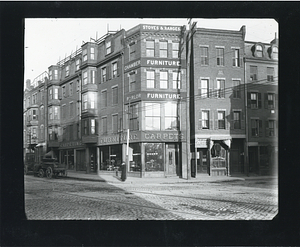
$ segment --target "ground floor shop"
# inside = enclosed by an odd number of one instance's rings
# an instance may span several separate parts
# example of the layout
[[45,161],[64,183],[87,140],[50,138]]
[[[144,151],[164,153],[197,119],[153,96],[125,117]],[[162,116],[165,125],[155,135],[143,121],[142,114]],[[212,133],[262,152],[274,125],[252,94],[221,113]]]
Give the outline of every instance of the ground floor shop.
[[164,133],[158,132],[144,132],[134,132],[130,134],[130,140],[128,149],[126,143],[115,143],[125,138],[123,137],[118,138],[112,137],[103,137],[99,143],[108,144],[110,145],[100,145],[98,148],[100,167],[99,168],[99,174],[108,172],[113,173],[120,168],[122,161],[127,162],[127,172],[128,176],[145,177],[160,177],[175,176],[182,177],[182,146],[181,142],[182,138],[177,132],[168,132]]
[[277,146],[273,144],[266,144],[260,143],[262,144],[254,143],[249,143],[248,145],[249,167],[249,173],[260,175],[277,175],[278,173],[278,146]]
[[232,138],[229,136],[221,137],[217,137],[204,138],[200,136],[196,136],[195,141],[195,147],[191,162],[191,176],[196,177],[200,174],[207,174],[213,176],[228,176],[232,174],[240,173],[244,173],[245,169],[245,159],[244,154],[245,138]]

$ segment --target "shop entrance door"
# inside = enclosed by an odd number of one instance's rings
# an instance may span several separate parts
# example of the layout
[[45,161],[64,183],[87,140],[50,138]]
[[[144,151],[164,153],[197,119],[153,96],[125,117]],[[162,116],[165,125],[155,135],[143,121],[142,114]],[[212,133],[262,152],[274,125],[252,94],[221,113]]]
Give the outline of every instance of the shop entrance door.
[[241,172],[241,168],[239,160],[239,153],[238,151],[240,150],[231,149],[230,154],[230,173],[239,173]]
[[176,149],[176,145],[174,144],[166,144],[166,170],[166,175],[171,175],[169,176],[176,175],[177,175],[176,170],[176,168],[178,160],[177,155],[178,157],[178,153]]

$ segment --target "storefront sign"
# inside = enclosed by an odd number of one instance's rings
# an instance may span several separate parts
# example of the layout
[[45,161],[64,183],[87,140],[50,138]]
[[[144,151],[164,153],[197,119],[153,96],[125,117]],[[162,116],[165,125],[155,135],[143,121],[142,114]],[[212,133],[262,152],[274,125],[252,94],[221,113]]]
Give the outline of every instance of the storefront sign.
[[141,93],[136,94],[130,95],[126,97],[126,101],[132,101],[141,99]]
[[125,72],[138,66],[141,64],[141,60],[138,60],[134,62],[124,66],[124,70]]
[[179,59],[170,59],[164,58],[166,59],[154,58],[141,58],[141,66],[144,67],[151,67],[168,68],[177,68],[184,65],[185,64],[185,60],[180,61]]
[[82,142],[80,141],[75,141],[71,142],[61,143],[59,145],[60,148],[66,147],[70,147],[81,146],[82,144]]
[[196,137],[195,144],[197,148],[207,148],[208,147],[207,144],[207,139],[197,138]]
[[181,27],[179,26],[171,26],[155,25],[142,25],[142,29],[148,31],[172,31],[179,32],[181,31]]
[[163,132],[155,132],[151,133],[143,132],[143,140],[148,141],[163,141],[167,142],[169,141],[173,142],[175,141],[179,141],[183,139],[183,134],[176,133],[172,132],[171,133]]
[[147,99],[181,99],[181,98],[180,94],[160,93],[147,93]]
[[[116,144],[123,143],[127,141],[127,134],[122,134],[118,135],[102,136],[99,139],[99,143],[100,145],[111,144]],[[129,135],[129,141],[139,140],[138,135],[137,133],[133,133]]]

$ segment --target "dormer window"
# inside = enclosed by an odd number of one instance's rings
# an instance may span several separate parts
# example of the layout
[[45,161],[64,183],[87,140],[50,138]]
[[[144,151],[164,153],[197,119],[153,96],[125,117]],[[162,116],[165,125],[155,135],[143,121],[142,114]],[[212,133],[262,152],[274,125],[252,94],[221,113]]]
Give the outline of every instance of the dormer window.
[[263,50],[261,45],[257,45],[256,48],[256,56],[258,57],[262,57],[263,55]]
[[272,58],[277,60],[278,58],[278,47],[274,46],[272,49]]
[[70,69],[69,65],[68,64],[66,67],[66,76],[69,76],[70,72],[69,68]]
[[80,60],[78,58],[76,61],[76,71],[79,70],[80,66]]
[[109,42],[106,42],[106,54],[112,53],[111,52],[111,41],[107,41]]
[[85,49],[82,51],[83,61],[87,61],[87,49]]

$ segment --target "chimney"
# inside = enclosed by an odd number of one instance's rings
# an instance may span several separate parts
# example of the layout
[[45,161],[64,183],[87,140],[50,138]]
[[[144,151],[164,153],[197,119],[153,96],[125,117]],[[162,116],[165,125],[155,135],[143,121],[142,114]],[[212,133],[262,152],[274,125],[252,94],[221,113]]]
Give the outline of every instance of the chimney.
[[28,79],[26,81],[26,88],[29,89],[30,89],[31,81],[32,80]]

